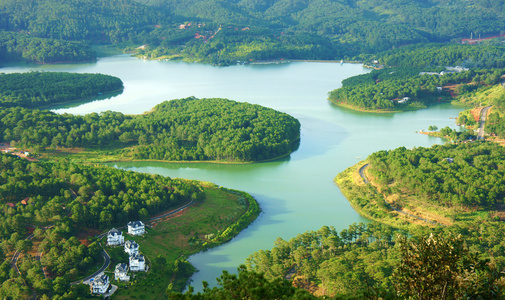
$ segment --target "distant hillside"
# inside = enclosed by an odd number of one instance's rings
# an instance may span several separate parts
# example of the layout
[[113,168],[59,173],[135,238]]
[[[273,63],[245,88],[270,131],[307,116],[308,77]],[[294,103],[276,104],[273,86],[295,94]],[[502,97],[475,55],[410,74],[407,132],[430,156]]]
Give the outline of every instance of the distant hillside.
[[474,37],[500,33],[505,24],[504,3],[498,0],[490,1],[473,1],[471,6],[467,2],[440,0],[429,1],[419,0],[395,0],[391,1],[381,0],[370,0],[361,1],[351,0],[246,0],[224,1],[220,0],[210,1],[195,0],[189,1],[159,0],[136,0],[140,3],[167,8],[176,15],[195,20],[218,23],[222,25],[229,24],[263,26],[273,29],[278,28],[289,31],[310,33],[326,37],[334,41],[357,46],[360,51],[375,51],[415,42],[436,41],[446,41],[452,38],[469,37],[473,31]]
[[[185,1],[163,0],[69,0],[64,2],[49,0],[4,0],[0,5],[0,29],[11,31],[23,31],[37,37],[110,44],[148,45],[146,55],[153,57],[178,54],[198,60],[212,62],[224,62],[228,59],[236,60],[245,57],[254,59],[305,58],[339,59],[345,56],[350,57],[363,53],[374,53],[404,45],[422,42],[445,42],[456,39],[497,35],[505,28],[505,4],[499,0],[465,2],[442,0],[363,0],[231,0],[191,0]],[[213,38],[220,39],[214,45],[208,46]],[[180,29],[179,24],[190,24],[194,25]],[[192,49],[187,51],[181,45],[187,46]],[[233,32],[227,32],[218,28],[229,29]]]

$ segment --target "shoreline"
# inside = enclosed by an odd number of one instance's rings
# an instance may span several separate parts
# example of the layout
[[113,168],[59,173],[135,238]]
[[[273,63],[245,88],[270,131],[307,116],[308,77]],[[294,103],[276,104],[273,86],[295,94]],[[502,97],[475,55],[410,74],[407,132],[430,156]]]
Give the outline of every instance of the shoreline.
[[398,110],[391,111],[377,110],[371,110],[359,108],[358,107],[347,104],[341,103],[336,103],[328,98],[327,100],[336,106],[354,111],[366,113],[375,113],[379,114],[390,113],[395,113],[404,112],[406,111]]
[[[417,215],[413,213],[392,207],[387,202],[382,193],[378,191],[376,187],[371,182],[361,184],[356,182],[355,175],[360,178],[359,169],[368,161],[364,160],[346,169],[333,178],[333,182],[338,187],[353,209],[361,216],[369,220],[378,222],[390,226],[401,229],[407,229],[412,226],[421,226],[425,227],[440,226],[447,226],[447,224],[437,222],[438,218],[429,218],[423,215]],[[357,202],[360,200],[367,199],[365,204]],[[372,207],[367,206],[372,203]]]
[[[82,159],[78,158],[71,157],[80,153],[78,152],[73,153],[71,152],[67,152],[56,149],[52,151],[60,152],[61,158],[69,158],[74,159],[78,161],[90,163],[101,163],[103,164],[119,162],[152,162],[169,163],[173,164],[177,163],[184,164],[190,164],[194,163],[196,164],[207,163],[211,164],[234,165],[243,165],[268,162],[279,160],[288,157],[297,150],[292,150],[288,153],[275,157],[258,161],[246,161],[242,162],[224,161],[209,160],[201,161],[203,160],[187,161],[170,161],[151,159],[132,159],[134,158],[114,159],[107,157],[110,155],[104,155],[104,160],[89,158],[89,155],[82,155],[86,157]],[[55,157],[49,157],[51,152],[47,152],[42,150],[39,156],[42,160],[55,159]],[[300,138],[292,142],[297,144],[300,140]],[[86,150],[86,148],[82,148],[84,153]],[[118,150],[123,150],[127,148],[118,149]]]
[[[67,106],[68,105],[79,104],[77,105],[85,104],[96,101],[104,100],[119,95],[124,91],[124,86],[123,88],[105,92],[100,95],[86,97],[62,102],[54,103],[34,108],[35,109],[54,110],[65,109],[74,106]],[[104,98],[105,99],[100,99],[100,98]]]

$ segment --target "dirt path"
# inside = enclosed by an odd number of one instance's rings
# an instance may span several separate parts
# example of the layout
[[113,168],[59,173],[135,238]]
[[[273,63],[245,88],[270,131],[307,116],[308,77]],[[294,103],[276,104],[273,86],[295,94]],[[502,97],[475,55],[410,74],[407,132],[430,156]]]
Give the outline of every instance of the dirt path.
[[484,140],[484,134],[485,136],[484,128],[486,117],[488,112],[491,107],[492,106],[487,106],[482,109],[480,115],[480,123],[479,127],[477,131],[477,140]]
[[[414,215],[392,206],[386,201],[384,200],[387,207],[397,212],[416,219],[419,220],[432,224],[440,224],[433,221]],[[364,165],[359,169],[359,174],[360,176],[363,180],[365,184],[369,184],[370,183],[365,174],[364,173],[365,169],[370,166],[369,165],[368,163]]]

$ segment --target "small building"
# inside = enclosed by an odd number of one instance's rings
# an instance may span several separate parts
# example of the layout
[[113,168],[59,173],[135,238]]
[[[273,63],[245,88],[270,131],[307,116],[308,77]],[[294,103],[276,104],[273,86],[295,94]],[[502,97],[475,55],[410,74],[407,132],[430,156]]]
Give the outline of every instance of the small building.
[[143,222],[141,221],[131,221],[127,223],[128,231],[128,233],[135,236],[142,235],[145,233],[145,226]]
[[402,104],[407,102],[411,99],[408,97],[404,97],[403,99],[398,101],[399,104]]
[[139,253],[139,246],[135,241],[129,240],[125,242],[124,247],[124,251],[130,255],[128,256],[138,255]]
[[440,92],[444,89],[441,87],[436,87],[437,91]]
[[129,269],[127,264],[123,263],[120,263],[116,265],[114,274],[115,280],[122,281],[129,281],[130,277],[130,276],[127,275]]
[[124,237],[122,234],[122,232],[114,228],[113,228],[108,232],[107,237],[107,245],[112,246],[116,245],[120,245],[124,243]]
[[449,163],[454,163],[454,158],[446,158],[446,161]]
[[420,72],[419,75],[442,75],[436,72]]
[[145,271],[145,259],[143,255],[138,254],[129,257],[129,265],[130,271],[134,272],[141,271]]
[[467,71],[470,69],[461,66],[457,66],[453,67],[447,66],[446,69],[446,71],[451,72],[456,72],[460,73],[459,72]]
[[109,277],[103,273],[98,275],[92,280],[91,287],[92,293],[97,294],[105,294],[107,291],[110,285]]
[[12,208],[16,207],[15,206],[15,204],[10,202],[5,204]]

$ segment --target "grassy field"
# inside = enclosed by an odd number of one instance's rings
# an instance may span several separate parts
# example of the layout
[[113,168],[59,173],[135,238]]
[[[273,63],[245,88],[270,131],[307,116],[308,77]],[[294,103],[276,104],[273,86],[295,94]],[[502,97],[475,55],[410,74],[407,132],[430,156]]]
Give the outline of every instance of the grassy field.
[[[169,284],[172,284],[174,290],[182,290],[195,269],[185,260],[191,255],[210,247],[216,246],[229,240],[253,221],[259,213],[259,207],[252,197],[242,192],[232,191],[221,188],[209,183],[204,183],[206,198],[181,212],[156,223],[151,224],[145,236],[132,238],[128,235],[126,239],[133,239],[139,244],[141,253],[146,256],[149,267],[149,271],[145,273],[136,273],[129,284],[123,286],[113,295],[113,299],[163,299]],[[109,271],[114,271],[115,265],[111,264]]]

